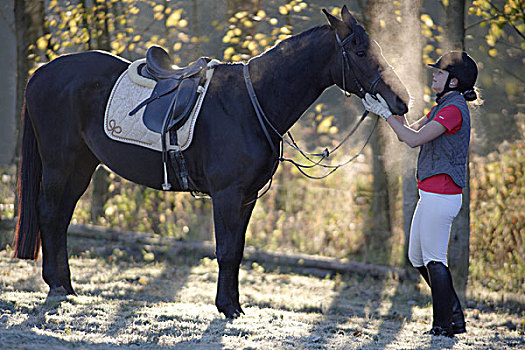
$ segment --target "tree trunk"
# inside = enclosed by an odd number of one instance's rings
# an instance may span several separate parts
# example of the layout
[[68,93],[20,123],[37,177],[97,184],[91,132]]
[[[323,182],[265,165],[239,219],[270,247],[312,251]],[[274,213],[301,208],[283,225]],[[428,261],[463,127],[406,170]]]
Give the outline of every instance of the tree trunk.
[[[449,243],[448,258],[454,285],[458,295],[464,304],[468,279],[469,259],[470,216],[470,186],[468,180],[463,192],[463,198],[462,207],[452,226],[450,239]],[[446,17],[446,35],[444,51],[455,50],[464,50],[464,43],[465,31],[464,27],[465,17],[465,0],[452,1],[445,7]],[[467,159],[467,180],[470,174],[468,157]]]
[[[411,95],[413,100],[409,111],[406,116],[410,123],[418,120],[423,116],[425,107],[424,96],[424,86],[425,78],[422,55],[423,47],[423,38],[421,34],[421,22],[420,18],[422,5],[422,0],[404,0],[401,6],[401,23],[399,29],[399,42],[410,43],[399,52],[401,56],[401,62],[397,65],[396,69]],[[403,145],[401,153],[402,158],[401,167],[402,195],[403,229],[405,241],[404,246],[404,262],[408,265],[408,244],[412,217],[418,200],[418,195],[417,184],[415,176],[418,149],[412,149]]]
[[[108,188],[110,183],[108,170],[104,166],[99,166],[94,173],[92,181],[91,219],[94,223],[98,223],[99,219],[104,216],[104,207],[107,200],[107,196]],[[95,39],[97,47],[95,49],[110,51],[111,38],[108,27],[108,7],[107,2],[95,4],[94,12],[95,16],[95,22],[96,26],[95,33],[100,33]]]
[[[389,143],[389,132],[381,119],[380,121],[377,130],[372,137],[370,143],[372,158],[372,172],[373,174],[371,214],[370,222],[367,223],[367,232],[365,232],[366,248],[366,261],[370,261],[379,262],[371,257],[378,256],[378,253],[383,256],[381,263],[388,263],[390,260],[390,250],[387,244],[391,234],[389,182],[388,175],[385,164],[385,153],[386,149],[385,145]],[[367,6],[363,13],[366,13],[364,24],[371,36],[382,45],[383,53],[388,61],[388,48],[383,44],[389,41],[388,37],[389,32],[384,30],[383,23],[390,23],[393,10],[393,5],[391,1],[383,0],[371,0],[367,2]]]
[[[16,115],[15,119],[17,134],[16,154],[18,155],[21,147],[22,139],[21,116],[24,100],[25,89],[28,79],[29,71],[32,67],[34,62],[28,58],[28,46],[37,42],[38,37],[43,36],[43,20],[45,16],[43,0],[32,1],[18,0],[14,0],[15,25],[15,29],[17,53],[17,68],[16,72],[17,76],[16,97]],[[18,200],[18,193],[15,191],[15,204]],[[17,216],[17,206],[15,206],[15,216]]]
[[[412,96],[413,103],[407,115],[407,119],[413,122],[422,116],[424,109],[423,90],[424,72],[422,62],[422,54],[423,42],[421,34],[420,14],[423,0],[409,0],[401,2],[394,2],[386,0],[367,1],[368,6],[367,10],[369,21],[366,26],[372,37],[380,43],[384,55],[388,62],[392,65]],[[382,123],[379,132],[381,139],[380,148],[372,144],[374,154],[383,154],[385,158],[374,167],[374,179],[379,178],[376,185],[378,190],[382,187],[387,189],[388,193],[378,196],[375,189],[376,200],[390,205],[383,207],[374,205],[374,210],[384,210],[386,215],[391,215],[387,225],[385,220],[383,229],[389,230],[395,239],[399,241],[405,240],[405,247],[403,256],[396,255],[391,257],[390,263],[401,262],[407,262],[407,249],[411,220],[418,197],[415,176],[415,170],[417,151],[399,142],[390,128]],[[381,173],[385,174],[384,180],[380,180]],[[403,45],[402,51],[398,45]],[[401,193],[400,197],[395,195]]]

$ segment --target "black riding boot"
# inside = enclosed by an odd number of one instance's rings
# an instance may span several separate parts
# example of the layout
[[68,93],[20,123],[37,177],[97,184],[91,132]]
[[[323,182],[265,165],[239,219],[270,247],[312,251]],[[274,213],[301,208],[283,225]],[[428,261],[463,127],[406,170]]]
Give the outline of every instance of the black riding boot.
[[454,297],[455,293],[453,288],[452,279],[448,268],[440,262],[436,262],[432,261],[427,265],[429,277],[431,285],[432,302],[433,306],[433,326],[429,333],[433,335],[439,335],[453,337],[454,333],[451,323],[452,321],[452,309],[454,302]]
[[[452,308],[452,313],[451,324],[453,333],[456,334],[465,333],[466,331],[464,316],[459,299],[457,295],[454,290],[454,296]],[[417,267],[417,269],[420,273],[423,278],[430,287],[430,281],[427,268],[424,266]]]

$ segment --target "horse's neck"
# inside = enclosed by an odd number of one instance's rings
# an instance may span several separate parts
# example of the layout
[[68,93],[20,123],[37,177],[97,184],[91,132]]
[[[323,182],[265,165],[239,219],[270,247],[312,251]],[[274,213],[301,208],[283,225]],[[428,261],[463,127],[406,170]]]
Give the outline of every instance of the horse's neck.
[[282,133],[288,130],[320,95],[325,89],[333,84],[329,71],[329,64],[334,53],[335,42],[329,39],[331,34],[328,29],[320,29],[311,35],[307,35],[291,43],[282,43],[268,52],[250,61],[250,70],[255,89],[263,109],[274,126]]

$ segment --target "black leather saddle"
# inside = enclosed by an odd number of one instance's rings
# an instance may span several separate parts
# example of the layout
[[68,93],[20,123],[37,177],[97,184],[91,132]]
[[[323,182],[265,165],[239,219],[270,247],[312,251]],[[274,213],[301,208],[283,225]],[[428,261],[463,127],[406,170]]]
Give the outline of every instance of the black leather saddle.
[[207,57],[201,57],[191,64],[185,67],[179,68],[173,68],[169,54],[162,48],[158,46],[153,46],[148,49],[146,57],[146,64],[139,66],[139,74],[145,77],[156,80],[157,83],[149,98],[143,101],[128,114],[133,115],[146,105],[143,117],[143,121],[147,128],[158,133],[164,133],[172,129],[182,126],[189,116],[198,97],[199,93],[198,88],[205,80],[205,71],[208,63],[211,59]]

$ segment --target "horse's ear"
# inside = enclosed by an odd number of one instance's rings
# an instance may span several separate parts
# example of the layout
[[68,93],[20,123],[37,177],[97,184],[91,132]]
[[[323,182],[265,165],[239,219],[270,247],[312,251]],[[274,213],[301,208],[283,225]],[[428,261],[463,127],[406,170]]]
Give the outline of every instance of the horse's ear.
[[328,21],[332,28],[336,30],[336,31],[342,39],[351,34],[351,30],[350,30],[349,26],[339,19],[331,14],[325,9],[323,8],[322,10],[326,17],[327,17]]
[[341,16],[344,22],[350,26],[357,24],[357,21],[349,11],[345,4],[343,6],[341,10]]

